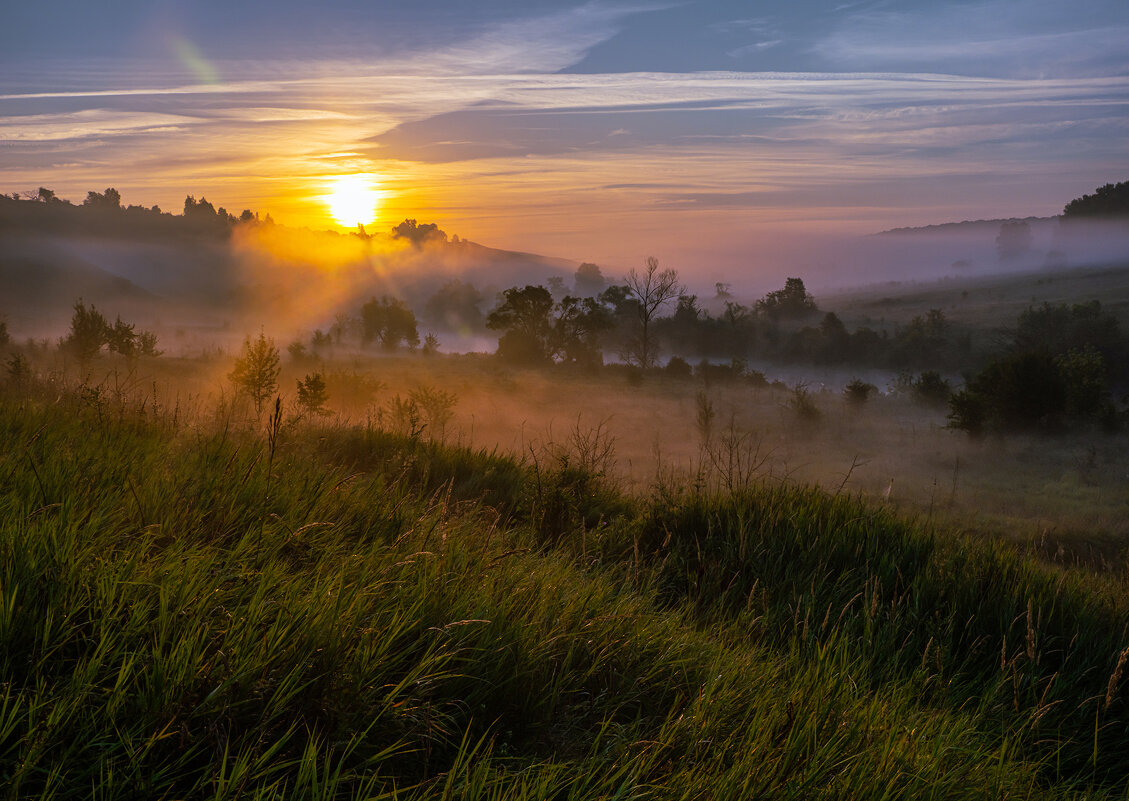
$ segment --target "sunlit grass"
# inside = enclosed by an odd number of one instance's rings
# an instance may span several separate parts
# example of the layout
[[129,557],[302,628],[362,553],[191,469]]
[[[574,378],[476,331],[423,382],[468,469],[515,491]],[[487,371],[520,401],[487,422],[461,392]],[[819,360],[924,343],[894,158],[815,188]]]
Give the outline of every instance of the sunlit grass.
[[1124,797],[1129,765],[1124,650],[1129,643],[1129,609],[1115,577],[1044,568],[1007,547],[936,534],[856,498],[776,483],[727,494],[671,483],[629,498],[575,461],[577,454],[545,447],[523,464],[498,454],[389,433],[365,424],[290,425],[271,443],[256,423],[174,415],[173,409],[53,386],[0,387],[0,769],[7,797],[346,798],[809,798]]

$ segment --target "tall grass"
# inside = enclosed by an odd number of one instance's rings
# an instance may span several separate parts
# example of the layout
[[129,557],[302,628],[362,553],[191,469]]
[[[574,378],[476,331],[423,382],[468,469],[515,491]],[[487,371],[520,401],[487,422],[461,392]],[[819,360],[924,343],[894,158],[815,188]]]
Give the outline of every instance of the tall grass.
[[1009,549],[929,532],[854,499],[792,487],[754,487],[722,495],[686,490],[629,499],[569,457],[527,462],[360,426],[274,427],[273,433],[168,417],[172,412],[70,393],[0,390],[0,793],[10,798],[807,798],[1124,797],[1129,771],[1125,664],[1127,606],[1114,579],[1075,572],[1051,572]]

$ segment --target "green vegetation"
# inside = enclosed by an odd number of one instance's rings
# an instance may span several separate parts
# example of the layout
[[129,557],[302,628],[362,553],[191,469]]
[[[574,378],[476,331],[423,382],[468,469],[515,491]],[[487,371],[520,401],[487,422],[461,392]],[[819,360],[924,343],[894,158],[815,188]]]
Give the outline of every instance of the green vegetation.
[[89,363],[105,346],[111,351],[130,358],[141,356],[160,356],[160,351],[156,349],[157,336],[149,331],[136,332],[134,325],[123,322],[119,316],[112,325],[92,304],[88,307],[80,300],[75,303],[70,330],[60,343],[62,349],[72,355],[82,364]]
[[965,387],[950,400],[950,425],[977,435],[988,429],[1000,431],[1057,431],[1068,425],[1098,422],[1109,429],[1118,426],[1121,417],[1112,399],[1111,384],[1124,384],[1126,346],[1116,319],[1104,313],[1098,301],[1073,306],[1044,304],[1040,309],[1030,308],[1020,315],[1007,354],[995,360],[967,381]]
[[361,340],[364,345],[377,340],[384,350],[393,351],[402,344],[412,348],[417,347],[420,342],[415,315],[402,300],[385,295],[379,299],[373,298],[362,306],[360,311],[361,331]]
[[593,367],[602,364],[599,336],[612,326],[612,313],[601,299],[566,296],[556,304],[552,295],[545,287],[528,285],[524,288],[512,287],[503,292],[501,301],[486,319],[486,328],[503,332],[498,343],[497,355],[502,361],[525,366],[545,366],[556,362]]
[[[1122,798],[1129,775],[1129,609],[1116,577],[1044,566],[1009,547],[934,531],[848,495],[706,474],[694,484],[659,481],[650,492],[626,496],[610,480],[611,443],[599,427],[535,449],[522,461],[372,426],[271,424],[264,434],[206,414],[191,420],[149,398],[79,386],[73,392],[35,378],[0,384],[0,773],[7,798],[337,798],[864,798],[975,797]],[[443,392],[421,388],[414,402],[443,411]],[[698,414],[710,437],[713,405],[701,395]],[[739,444],[715,431],[717,453]],[[726,477],[734,492],[710,491]]]
[[321,373],[308,374],[302,379],[297,380],[297,404],[303,414],[322,417],[329,416],[333,413],[326,407],[329,397],[324,377]]
[[256,415],[260,415],[264,405],[277,391],[281,363],[280,354],[273,340],[261,332],[256,339],[245,338],[240,356],[236,358],[233,368],[228,377],[239,393],[249,397],[255,408]]

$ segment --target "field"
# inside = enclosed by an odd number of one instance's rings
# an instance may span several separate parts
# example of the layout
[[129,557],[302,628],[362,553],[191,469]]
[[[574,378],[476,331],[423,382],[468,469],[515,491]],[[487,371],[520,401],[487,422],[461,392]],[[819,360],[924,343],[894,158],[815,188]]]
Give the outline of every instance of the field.
[[[224,382],[227,359],[97,360],[83,372],[50,370],[0,389],[3,699],[0,703],[0,769],[9,797],[319,798],[809,798],[1124,797],[1129,761],[1129,614],[1124,595],[1124,440],[1082,436],[1067,440],[973,442],[942,427],[943,412],[889,396],[851,410],[837,392],[810,395],[818,416],[806,411],[794,388],[708,385],[616,370],[597,375],[505,370],[486,357],[385,358],[340,354],[331,362],[287,365],[282,391],[316,367],[328,376],[332,417],[299,419],[289,403],[259,417]],[[405,412],[411,392],[440,401]]]
[[[7,798],[1000,798],[1125,798],[1129,772],[1129,608],[1125,598],[1129,436],[1090,425],[1057,434],[970,437],[946,426],[946,406],[922,402],[875,370],[858,372],[882,391],[851,404],[841,386],[854,372],[765,364],[765,381],[716,374],[710,381],[627,367],[516,369],[487,354],[385,355],[338,345],[284,356],[277,390],[258,411],[232,381],[234,331],[209,346],[171,335],[165,356],[128,358],[105,352],[81,364],[46,341],[12,344],[0,390],[0,639],[3,643],[0,768]],[[1097,280],[1117,314],[1124,270],[876,288],[820,300],[857,326],[879,307],[892,328],[935,307],[984,344],[1026,299],[1084,300]],[[324,414],[299,404],[298,384],[316,374],[325,378]]]
[[[602,372],[512,369],[480,353],[448,357],[377,356],[350,351],[300,363],[285,362],[280,384],[292,417],[296,381],[315,371],[326,376],[333,420],[406,429],[394,406],[421,389],[447,395],[443,422],[422,421],[424,438],[504,453],[526,462],[578,438],[597,437],[608,449],[601,467],[619,488],[631,494],[646,493],[665,482],[687,487],[708,479],[711,489],[731,489],[768,482],[814,485],[834,493],[855,494],[929,522],[1040,546],[1069,559],[1116,560],[1129,537],[1125,476],[1129,475],[1129,437],[1096,429],[1053,436],[1016,436],[975,439],[946,427],[946,407],[916,402],[887,388],[860,407],[847,403],[839,385],[793,380],[762,387],[739,381],[710,383],[614,368]],[[159,359],[142,368],[107,362],[87,372],[87,385],[109,396],[122,392],[155,397],[159,403],[184,406],[187,414],[236,401],[225,377],[230,362],[216,352],[196,359]],[[711,411],[708,436],[700,419],[703,402]],[[806,410],[797,409],[797,385]]]
[[955,275],[933,282],[893,282],[856,289],[834,291],[821,299],[827,308],[835,310],[850,328],[861,325],[890,329],[932,309],[940,309],[953,324],[972,335],[979,348],[990,348],[1002,328],[1012,325],[1022,310],[1044,304],[1081,303],[1099,299],[1104,310],[1120,319],[1123,329],[1129,322],[1129,267],[1116,263],[1088,268],[1047,270],[1037,273],[1002,274],[976,277]]

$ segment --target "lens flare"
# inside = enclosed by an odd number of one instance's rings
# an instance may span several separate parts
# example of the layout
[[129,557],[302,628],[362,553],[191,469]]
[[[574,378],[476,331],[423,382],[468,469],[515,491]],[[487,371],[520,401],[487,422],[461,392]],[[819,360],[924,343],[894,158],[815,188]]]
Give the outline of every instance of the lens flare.
[[324,197],[331,215],[336,222],[344,227],[352,227],[372,223],[376,216],[376,209],[383,194],[376,188],[376,182],[371,175],[363,174],[342,175],[332,180],[329,193]]

